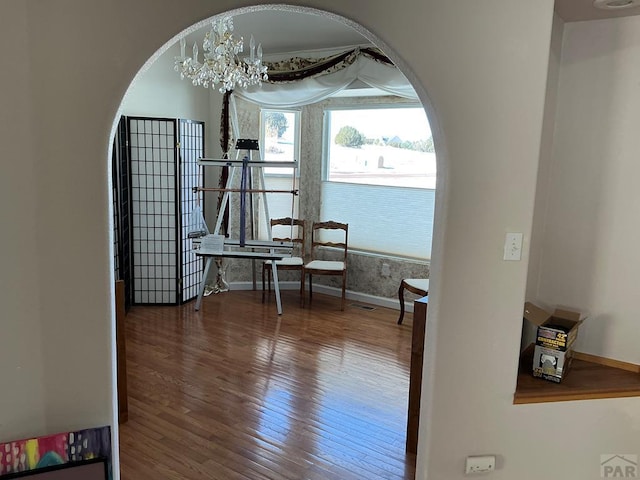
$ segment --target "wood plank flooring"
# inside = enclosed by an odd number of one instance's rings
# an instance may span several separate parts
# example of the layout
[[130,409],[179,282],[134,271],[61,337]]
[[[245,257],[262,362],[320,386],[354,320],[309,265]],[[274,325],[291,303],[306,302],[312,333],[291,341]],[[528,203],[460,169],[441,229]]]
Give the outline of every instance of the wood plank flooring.
[[274,299],[262,305],[260,292],[236,291],[205,297],[201,311],[195,313],[193,302],[180,307],[134,307],[127,316],[127,347],[129,394],[129,421],[120,428],[122,480],[213,479],[405,480],[414,479],[415,456],[404,454],[411,336],[411,321],[396,326],[397,311],[376,307],[373,311],[350,305],[340,312],[340,299],[316,294],[311,305],[300,309],[298,292],[283,291],[284,315],[277,316]]

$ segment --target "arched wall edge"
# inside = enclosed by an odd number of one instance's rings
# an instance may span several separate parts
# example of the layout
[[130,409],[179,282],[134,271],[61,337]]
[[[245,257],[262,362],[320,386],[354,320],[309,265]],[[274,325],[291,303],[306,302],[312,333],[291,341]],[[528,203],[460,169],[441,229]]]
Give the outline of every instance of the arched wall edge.
[[[427,115],[435,145],[437,168],[435,214],[431,261],[429,271],[433,287],[429,293],[429,312],[427,329],[431,332],[426,338],[423,375],[419,439],[416,472],[425,471],[432,440],[430,430],[424,426],[430,424],[435,367],[439,298],[438,284],[442,274],[441,260],[444,243],[447,214],[448,172],[448,160],[445,136],[440,124],[437,110],[430,98],[424,85],[420,82],[410,66],[396,51],[372,32],[353,20],[331,12],[314,8],[283,4],[264,4],[227,10],[198,21],[174,36],[153,53],[132,78],[118,105],[107,140],[106,155],[109,183],[112,177],[111,148],[123,106],[129,93],[140,77],[153,63],[182,37],[205,27],[214,19],[227,15],[233,16],[270,10],[277,10],[318,15],[341,23],[354,29],[383,51],[405,75],[415,90]],[[118,445],[117,411],[118,412],[115,321],[115,296],[113,268],[110,268],[111,325],[112,335],[111,349],[112,379],[113,386],[112,393],[113,428],[112,433],[114,445]],[[108,188],[109,213],[108,217],[109,257],[113,262],[113,206],[112,189]],[[118,449],[114,449],[114,464],[119,466]],[[119,479],[119,469],[116,470],[115,480]]]

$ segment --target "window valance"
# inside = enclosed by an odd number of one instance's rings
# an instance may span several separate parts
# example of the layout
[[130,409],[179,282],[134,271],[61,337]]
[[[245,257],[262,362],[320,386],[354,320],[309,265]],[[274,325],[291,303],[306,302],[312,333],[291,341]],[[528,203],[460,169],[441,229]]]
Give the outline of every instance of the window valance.
[[417,100],[417,95],[406,78],[379,49],[368,47],[356,47],[346,51],[322,58],[311,58],[295,57],[271,62],[267,61],[263,62],[268,68],[269,81],[259,85],[234,91],[235,96],[268,108],[293,108],[318,102],[330,97],[358,80],[370,86],[381,90],[389,94]]

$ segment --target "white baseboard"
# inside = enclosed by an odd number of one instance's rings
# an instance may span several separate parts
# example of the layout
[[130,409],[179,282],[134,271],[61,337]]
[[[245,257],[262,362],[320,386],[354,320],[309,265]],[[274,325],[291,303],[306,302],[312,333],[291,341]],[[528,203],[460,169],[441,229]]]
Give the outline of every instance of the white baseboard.
[[[396,299],[392,299],[346,290],[346,297],[348,300],[357,301],[369,304],[388,308],[396,310],[400,310],[399,301]],[[341,290],[338,288],[314,284],[313,290],[319,293],[337,297],[341,297]],[[253,290],[252,282],[234,282],[230,284],[230,290]],[[279,282],[280,290],[298,290],[300,286],[299,282],[295,281]],[[405,312],[409,313],[413,313],[413,302],[405,302]],[[261,289],[260,284],[256,288]]]

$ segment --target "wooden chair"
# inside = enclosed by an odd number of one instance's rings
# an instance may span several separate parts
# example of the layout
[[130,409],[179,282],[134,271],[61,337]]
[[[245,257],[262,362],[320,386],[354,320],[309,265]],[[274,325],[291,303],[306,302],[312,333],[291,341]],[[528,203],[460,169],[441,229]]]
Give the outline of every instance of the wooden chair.
[[409,278],[402,280],[398,291],[398,295],[400,304],[400,315],[397,323],[398,325],[402,324],[405,310],[404,293],[404,289],[422,297],[428,295],[429,285],[429,279],[415,279]]
[[[342,277],[342,295],[341,310],[345,309],[347,268],[347,253],[348,231],[348,224],[331,221],[324,222],[314,222],[312,228],[311,257],[313,259],[304,266],[304,272],[302,289],[304,289],[304,277],[308,273],[309,285],[309,295],[310,303],[312,300],[312,279],[313,275],[329,275]],[[332,247],[340,250],[339,260],[323,260],[317,259],[318,251],[322,247]],[[322,235],[323,231],[327,233],[334,231],[338,231],[339,239],[335,240],[331,238],[323,240]]]
[[[291,271],[300,270],[300,295],[304,296],[304,256],[305,234],[305,220],[298,219],[286,218],[270,219],[270,226],[272,233],[272,239],[276,241],[293,242],[294,248],[292,257],[283,258],[282,260],[276,260],[277,271],[287,270]],[[271,288],[272,261],[268,260],[263,263],[262,274],[262,301],[264,304],[265,298],[265,277],[266,275],[269,293]]]

